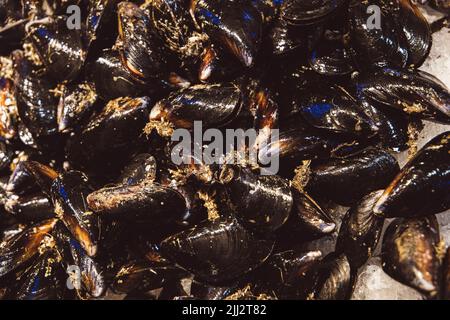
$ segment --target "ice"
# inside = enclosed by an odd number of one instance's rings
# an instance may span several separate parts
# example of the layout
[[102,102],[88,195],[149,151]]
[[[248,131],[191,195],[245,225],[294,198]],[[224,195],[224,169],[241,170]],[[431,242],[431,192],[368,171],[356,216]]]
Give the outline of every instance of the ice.
[[433,34],[433,42],[431,50],[429,56],[420,69],[429,73],[430,73],[439,79],[448,87],[450,87],[450,52],[448,44],[450,43],[450,28],[444,28],[439,31]]
[[396,281],[389,276],[382,270],[380,258],[371,258],[367,264],[363,266],[358,277],[351,300],[416,300],[423,299],[422,295],[415,290]]

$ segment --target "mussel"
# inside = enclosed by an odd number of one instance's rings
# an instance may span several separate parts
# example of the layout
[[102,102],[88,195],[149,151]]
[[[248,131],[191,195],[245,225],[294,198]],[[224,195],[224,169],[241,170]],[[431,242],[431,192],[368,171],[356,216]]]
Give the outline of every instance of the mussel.
[[449,145],[450,141],[450,132],[444,132],[431,140],[406,164],[387,187],[384,192],[376,203],[374,209],[374,213],[381,216],[390,217],[403,217],[422,216],[429,215],[443,211],[450,208],[450,187],[448,182],[450,171],[449,167],[450,161]]
[[161,247],[162,253],[175,262],[193,273],[201,280],[210,283],[222,283],[236,278],[252,270],[263,263],[268,257],[272,251],[273,247],[273,241],[255,238],[250,232],[243,228],[241,224],[234,218],[228,218],[224,217],[212,221],[208,221],[195,227],[169,237],[161,243]]
[[384,223],[384,219],[376,216],[373,212],[373,208],[376,202],[383,192],[382,190],[377,190],[366,195],[356,204],[350,208],[343,219],[337,240],[336,247],[336,251],[345,253],[349,261],[350,265],[354,268],[360,268],[373,254],[380,238],[382,229]]
[[399,171],[399,166],[395,158],[387,152],[381,149],[375,148],[369,148],[364,150],[360,153],[348,158],[340,159],[335,159],[319,164],[312,166],[309,180],[307,187],[311,194],[326,197],[344,205],[353,203],[372,191],[386,187]]
[[439,226],[434,215],[429,217],[411,218],[398,218],[391,222],[384,236],[382,250],[383,270],[396,280],[414,288],[431,297],[437,295],[439,291],[440,265],[440,261],[437,250],[440,241],[439,230]]

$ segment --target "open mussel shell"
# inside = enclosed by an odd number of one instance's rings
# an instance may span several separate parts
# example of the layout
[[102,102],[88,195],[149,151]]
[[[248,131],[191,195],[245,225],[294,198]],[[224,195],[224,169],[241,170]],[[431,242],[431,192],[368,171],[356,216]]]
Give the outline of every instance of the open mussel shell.
[[375,214],[387,217],[401,217],[424,216],[434,214],[450,208],[450,186],[448,182],[450,178],[450,155],[449,151],[450,143],[450,132],[447,131],[437,136],[430,141],[418,152],[414,158],[409,161],[387,187],[376,204],[374,210]]
[[39,256],[36,260],[25,272],[23,277],[20,282],[20,286],[14,299],[23,300],[54,300],[68,298],[64,291],[67,291],[66,284],[66,275],[60,263],[61,258],[55,249],[49,249]]
[[59,101],[57,112],[58,131],[63,132],[67,132],[73,130],[83,120],[93,112],[94,105],[97,100],[97,95],[92,84],[86,82],[79,84],[66,87]]
[[88,208],[86,198],[92,191],[87,178],[84,174],[78,171],[69,171],[61,174],[53,181],[51,188],[51,193],[56,215],[60,218],[76,240],[78,241],[89,256],[95,256],[97,253],[100,229],[99,225],[100,221],[98,216]]
[[66,80],[70,81],[76,78],[84,64],[86,56],[83,46],[81,36],[81,30],[73,29],[68,29],[65,19],[57,19],[54,21],[50,20],[46,23],[33,23],[30,28],[29,35],[40,57],[44,63],[50,76],[59,82]]
[[146,97],[140,98],[120,98],[110,101],[101,112],[91,117],[82,131],[72,136],[69,140],[67,146],[68,160],[78,167],[85,168],[89,176],[94,175],[101,175],[108,172],[113,175],[116,170],[122,168],[133,154],[139,150],[140,142],[144,140],[142,133],[148,118],[151,103],[150,99]]
[[386,231],[383,239],[382,252],[383,270],[396,280],[406,285],[410,286],[431,297],[437,295],[439,291],[440,267],[440,261],[437,249],[440,241],[439,226],[434,215],[429,217],[411,218],[397,218],[390,224]]
[[450,123],[450,94],[447,87],[437,79],[430,75],[422,71],[410,71],[385,68],[374,73],[364,73],[359,76],[356,83],[357,93],[359,97],[379,103],[387,107],[398,109],[409,115],[445,123]]
[[262,230],[273,231],[281,227],[288,219],[292,209],[293,203],[292,193],[290,188],[289,181],[275,175],[259,176],[248,169],[237,166],[225,166],[221,172],[219,180],[226,186],[226,189],[230,196],[231,201],[238,211],[237,216],[246,226],[258,230]]
[[343,0],[334,1],[330,0],[288,0],[283,2],[280,11],[281,20],[282,19],[294,25],[299,25],[312,24],[317,23],[321,21],[332,13],[336,11],[339,7],[343,5],[345,1]]
[[376,202],[383,192],[382,190],[377,190],[365,196],[357,203],[349,209],[343,219],[339,232],[336,245],[336,251],[345,253],[351,266],[356,269],[362,266],[372,255],[377,245],[381,235],[382,228],[384,223],[384,219],[376,216],[373,212],[373,208]]
[[57,110],[57,100],[51,92],[55,85],[47,80],[47,79],[37,75],[31,64],[23,55],[20,51],[13,52],[13,58],[15,69],[15,95],[17,103],[17,107],[20,118],[22,122],[30,132],[34,138],[51,135],[57,132],[56,112]]
[[334,231],[336,226],[334,222],[330,217],[311,196],[306,193],[299,191],[293,187],[292,191],[294,203],[292,215],[292,219],[287,223],[291,226],[294,227],[296,232],[303,233],[308,233],[314,236],[328,234]]
[[232,1],[226,1],[196,0],[191,2],[191,9],[197,21],[202,27],[203,31],[209,35],[212,41],[225,48],[240,60],[243,65],[249,67],[253,65],[260,46],[263,24],[261,15],[251,2],[242,0]]
[[103,188],[92,193],[87,197],[87,203],[92,210],[100,214],[113,215],[129,221],[135,223],[165,224],[182,218],[186,210],[186,203],[184,197],[178,192],[170,188],[155,184],[138,184],[136,185],[121,185]]
[[5,210],[10,213],[17,217],[20,221],[29,222],[37,222],[43,220],[55,217],[53,205],[47,197],[40,193],[34,193],[21,196],[13,195],[9,197],[5,204]]
[[195,274],[200,280],[210,283],[223,283],[235,279],[252,270],[263,263],[269,256],[273,248],[273,241],[269,240],[258,239],[248,231],[234,218],[220,218],[215,220],[205,222],[191,229],[185,230],[166,239],[161,243],[162,254],[167,256],[171,260]]
[[164,75],[167,65],[167,55],[161,51],[161,46],[157,37],[151,25],[149,16],[135,4],[130,2],[121,2],[118,5],[119,36],[122,43],[120,51],[123,65],[138,79],[149,79]]
[[75,289],[80,299],[86,299],[90,297],[95,298],[101,297],[106,292],[106,287],[104,271],[101,265],[98,261],[86,254],[86,253],[78,241],[71,237],[70,233],[63,224],[60,222],[56,224],[53,234],[57,245],[59,255],[61,255],[63,263],[70,281],[71,287]]
[[[351,48],[356,64],[361,68],[367,68],[367,66],[390,67],[405,67],[408,60],[408,49],[404,42],[404,35],[401,28],[396,21],[394,13],[394,4],[387,0],[371,0],[367,1],[351,0],[349,8],[349,21],[347,42],[347,46]],[[377,6],[380,15],[378,20],[380,25],[374,25],[374,17],[368,14],[368,8],[371,6]]]
[[318,272],[317,285],[313,297],[318,300],[346,300],[351,296],[354,277],[353,277],[350,264],[345,254],[331,253],[322,260],[318,268]]
[[150,115],[150,121],[156,121],[167,120],[177,128],[189,128],[193,127],[194,121],[202,121],[202,126],[206,128],[224,125],[230,121],[235,114],[239,111],[242,101],[242,95],[240,89],[231,83],[223,83],[225,84],[203,85],[197,85],[171,93],[169,97],[158,102],[152,109]]
[[11,237],[0,244],[0,278],[19,267],[39,254],[40,247],[45,248],[47,240],[51,238],[50,234],[57,221],[56,219],[50,219],[38,223]]
[[340,87],[330,86],[329,88],[319,84],[313,86],[312,84],[309,92],[305,94],[300,102],[300,113],[307,122],[314,127],[321,129],[325,129],[333,132],[350,134],[355,136],[370,137],[377,133],[378,129],[372,118],[367,115],[365,111],[347,91]]
[[395,158],[387,152],[381,149],[372,147],[364,150],[354,156],[342,159],[334,159],[311,167],[311,172],[309,181],[306,188],[312,195],[316,195],[331,199],[339,204],[348,205],[353,203],[372,191],[384,188],[388,185],[399,171],[399,166]]

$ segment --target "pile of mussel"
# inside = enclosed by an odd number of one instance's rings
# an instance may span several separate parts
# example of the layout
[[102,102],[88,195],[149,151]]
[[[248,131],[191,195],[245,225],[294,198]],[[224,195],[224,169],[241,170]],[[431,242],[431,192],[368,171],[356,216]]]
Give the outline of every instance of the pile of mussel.
[[[450,125],[450,94],[447,86],[433,76],[418,69],[430,53],[433,32],[447,23],[449,0],[427,1],[446,16],[431,26],[412,0],[175,0],[125,1],[113,0],[1,0],[0,13],[0,299],[93,299],[117,297],[134,299],[350,299],[359,270],[381,246],[382,270],[400,283],[412,287],[428,299],[450,299],[450,251],[441,239],[436,214],[450,209],[450,131],[439,134],[419,149],[417,142],[424,121]],[[260,156],[277,156],[280,165],[277,175],[261,175],[262,163],[208,164],[195,154],[184,164],[173,163],[171,134],[177,129],[194,130],[194,121],[201,121],[204,129],[258,129],[258,141],[279,128],[279,138],[258,150]],[[310,245],[337,233],[334,253]],[[410,160],[401,168],[394,154],[408,151]],[[336,207],[347,210],[344,215],[336,214]]]

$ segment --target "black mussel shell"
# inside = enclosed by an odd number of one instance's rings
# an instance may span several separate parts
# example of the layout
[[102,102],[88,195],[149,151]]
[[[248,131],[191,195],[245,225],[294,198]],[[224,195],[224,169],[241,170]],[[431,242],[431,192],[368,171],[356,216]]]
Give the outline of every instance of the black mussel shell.
[[20,287],[18,290],[15,298],[19,300],[57,300],[65,298],[66,284],[66,279],[67,277],[60,263],[60,256],[53,248],[44,252],[25,272],[23,277],[20,282]]
[[146,153],[142,153],[135,156],[130,162],[123,170],[119,178],[117,179],[118,183],[129,185],[134,185],[143,182],[150,183],[155,181],[157,173],[157,162],[155,158],[150,154]]
[[150,11],[151,22],[155,31],[168,49],[184,58],[190,56],[198,56],[201,51],[202,45],[202,38],[200,33],[194,33],[194,22],[189,12],[189,0],[157,0],[151,2]]
[[55,207],[55,213],[63,222],[72,235],[81,245],[87,254],[91,257],[97,255],[98,242],[100,235],[100,221],[98,216],[87,207],[86,197],[93,191],[89,185],[87,177],[82,173],[78,171],[68,171],[58,176],[53,182],[51,188],[52,200]]
[[[347,44],[352,50],[355,62],[361,68],[371,68],[372,66],[385,67],[405,67],[408,60],[408,49],[404,42],[404,34],[395,14],[395,4],[387,0],[372,0],[366,1],[352,0],[349,9],[349,20]],[[376,16],[371,16],[368,12],[369,6],[376,6],[380,11],[379,21],[380,25],[376,25]]]
[[141,98],[120,98],[110,101],[100,113],[91,117],[84,129],[70,138],[67,145],[68,159],[75,165],[85,169],[89,175],[101,175],[109,172],[113,175],[119,169],[123,167],[132,155],[138,151],[144,138],[142,134],[149,115],[150,107],[150,99],[146,97]]
[[84,82],[80,84],[66,87],[59,101],[57,112],[58,131],[65,132],[73,130],[83,120],[93,112],[94,105],[97,100],[97,95],[92,84]]
[[[378,139],[381,146],[395,152],[403,151],[407,149],[409,140],[408,130],[410,122],[407,116],[400,111],[384,107],[379,105],[378,107],[378,111],[372,114],[378,119],[377,122],[379,128],[378,135]],[[374,103],[372,100],[369,105]]]
[[286,180],[276,175],[264,175],[258,176],[249,169],[236,166],[225,166],[220,175],[220,181],[224,184],[233,204],[237,209],[237,217],[242,221],[245,226],[259,230],[273,231],[281,227],[288,219],[292,209],[293,203],[293,198],[288,179]]
[[52,218],[55,216],[54,212],[54,208],[52,204],[48,198],[42,194],[38,193],[34,193],[21,196],[13,195],[9,197],[5,204],[5,210],[17,217],[20,221],[29,222],[37,222],[43,220]]
[[308,233],[315,236],[328,234],[334,231],[336,226],[334,222],[330,217],[311,196],[306,193],[298,191],[297,189],[293,188],[292,190],[294,202],[292,218],[288,223],[300,234]]
[[356,269],[362,266],[372,255],[377,245],[381,235],[382,228],[384,223],[384,219],[374,215],[373,210],[375,203],[381,195],[383,191],[379,190],[371,193],[365,196],[357,203],[349,209],[343,219],[339,232],[336,245],[336,251],[345,253],[351,266]]
[[[14,19],[6,21],[6,23],[0,23],[0,41],[2,45],[0,49],[0,55],[8,55],[12,51],[17,49],[21,49],[21,45],[26,33],[25,31],[25,27],[28,20],[17,17],[16,21]],[[9,13],[7,17],[12,17]],[[17,2],[18,1],[12,1]]]
[[97,213],[101,214],[117,216],[133,223],[149,223],[154,225],[168,223],[181,219],[186,211],[186,203],[184,197],[178,192],[170,188],[155,184],[147,184],[128,185],[121,185],[103,188],[92,193],[87,196],[87,202],[90,208]]
[[23,164],[27,172],[30,173],[35,182],[40,188],[43,193],[50,197],[51,197],[51,187],[54,181],[58,176],[58,172],[54,170],[54,169],[39,162],[31,160],[26,160]]
[[318,273],[317,286],[314,293],[314,299],[321,300],[347,300],[351,296],[353,283],[353,279],[350,264],[345,254],[341,254],[331,253],[322,260],[318,269]]
[[450,186],[449,182],[450,176],[450,132],[447,131],[437,136],[430,141],[418,152],[414,158],[409,161],[387,187],[375,206],[374,210],[375,214],[388,217],[403,217],[422,216],[434,214],[446,210],[450,208]]
[[57,98],[50,92],[55,86],[46,79],[35,74],[30,63],[26,61],[21,52],[15,51],[13,54],[16,72],[15,77],[15,82],[17,107],[21,121],[31,133],[34,138],[51,135],[57,132],[57,124],[56,120],[57,106]]
[[123,65],[138,79],[148,79],[160,77],[165,74],[167,65],[167,55],[161,51],[161,46],[153,29],[151,23],[149,16],[135,4],[130,2],[120,2],[118,6],[119,34],[119,38],[122,43],[120,51]]
[[312,270],[319,265],[319,261],[322,256],[321,251],[315,251],[299,252],[292,250],[281,252],[272,255],[264,265],[256,272],[261,276],[264,288],[275,291],[277,297],[281,299],[306,299],[313,292],[315,283],[311,274]]
[[235,58],[231,54],[226,51],[222,50],[221,47],[217,48],[211,45],[204,49],[201,57],[201,61],[199,69],[199,75],[198,77],[201,82],[212,83],[217,83],[227,81],[229,81],[239,75],[240,71],[240,65],[235,63]]
[[427,57],[431,48],[432,40],[432,36],[431,29],[427,21],[417,6],[410,0],[399,0],[400,9],[399,16],[399,22],[403,29],[408,50],[408,65],[418,67],[422,64]]
[[252,270],[264,262],[269,256],[273,248],[273,241],[269,240],[256,239],[251,233],[242,227],[236,219],[232,218],[220,218],[215,220],[205,222],[191,229],[183,231],[164,240],[161,244],[162,253],[175,262],[193,273],[202,281],[210,283],[222,283],[235,279]]
[[323,32],[322,26],[306,26],[298,27],[292,26],[283,20],[280,19],[275,21],[268,34],[265,45],[268,46],[268,50],[276,56],[282,56],[299,52],[304,54],[314,46],[319,40]]
[[38,223],[11,237],[0,244],[0,277],[4,276],[18,267],[29,261],[34,257],[38,255],[40,248],[45,248],[48,241],[51,237],[50,234],[57,221],[56,219],[50,219]]
[[115,276],[112,285],[113,291],[118,293],[145,292],[163,287],[167,281],[173,280],[173,278],[181,278],[182,276],[187,274],[187,272],[175,266],[160,256],[158,258],[151,261],[147,260],[137,261],[132,261],[122,266]]
[[314,24],[321,21],[342,6],[346,2],[343,0],[339,0],[335,1],[331,0],[287,0],[282,3],[280,15],[282,19],[293,25],[297,25]]
[[95,1],[90,1],[88,7],[86,21],[86,29],[85,34],[86,38],[86,46],[89,50],[89,55],[93,50],[93,46],[96,49],[100,47],[111,47],[114,43],[117,33],[118,32],[111,32],[118,29],[116,16],[116,12],[117,5],[120,0],[99,0]]
[[250,1],[236,0],[238,1],[226,1],[196,0],[191,2],[191,9],[197,21],[205,32],[211,37],[212,41],[225,48],[239,59],[245,66],[249,67],[253,65],[260,46],[263,25],[261,13],[254,7]]
[[280,133],[278,138],[259,148],[259,159],[270,156],[275,157],[279,157],[280,165],[280,175],[286,175],[290,178],[295,168],[299,166],[303,160],[312,160],[316,159],[325,160],[331,158],[339,158],[349,156],[361,150],[362,146],[354,138],[346,136],[342,136],[335,134],[321,134],[314,130],[292,129]]
[[409,115],[415,116],[445,123],[450,123],[450,93],[444,84],[432,76],[422,71],[408,71],[385,68],[374,73],[369,73],[363,74],[358,78],[356,86],[358,97],[373,101],[382,105],[400,110]]
[[256,1],[252,1],[252,4],[262,16],[264,24],[269,26],[271,22],[272,22],[278,18],[280,9],[283,2],[284,1],[262,0],[258,0]]
[[177,128],[191,128],[196,120],[201,121],[204,128],[221,126],[229,122],[233,116],[239,111],[242,101],[240,89],[231,83],[223,83],[225,84],[203,85],[196,85],[186,89],[171,93],[169,97],[158,102],[152,109],[150,115],[150,121],[157,121],[165,120],[170,122]]
[[56,225],[53,233],[57,244],[58,252],[61,256],[69,281],[66,282],[71,284],[71,289],[75,289],[78,295],[82,299],[86,299],[90,297],[95,298],[101,297],[105,293],[106,289],[104,270],[102,266],[93,258],[88,256],[78,241],[71,237],[69,232],[61,222],[56,224]]
[[33,23],[30,28],[29,35],[38,53],[45,65],[49,75],[59,82],[66,80],[70,81],[76,78],[85,62],[86,54],[83,47],[81,35],[81,30],[67,28],[67,22],[63,19],[58,19],[47,23]]
[[309,124],[320,129],[325,129],[334,132],[350,134],[357,136],[370,137],[377,133],[378,129],[372,118],[367,115],[365,111],[349,93],[340,87],[324,87],[319,85],[310,88],[311,90],[303,96],[300,106],[300,113]]
[[25,193],[31,189],[36,188],[36,183],[34,179],[32,174],[27,169],[24,161],[19,161],[11,174],[8,182],[5,189],[9,192],[13,192],[15,194],[21,194]]
[[439,226],[434,215],[429,217],[411,218],[397,218],[390,224],[386,231],[384,236],[382,249],[383,269],[385,272],[396,280],[404,284],[412,287],[430,296],[435,296],[438,292],[440,266],[440,262],[437,250],[440,241],[439,230]]
[[[318,72],[320,74],[333,76],[350,74],[353,70],[351,58],[346,51],[342,43],[337,40],[332,39],[325,41],[319,42],[318,46],[313,50],[310,54],[309,62],[314,71]],[[325,30],[325,38],[327,35],[329,30]]]
[[103,51],[97,59],[92,65],[93,72],[91,74],[92,80],[95,84],[96,92],[101,98],[107,101],[121,97],[133,97],[142,96],[145,94],[152,95],[160,86],[156,82],[139,80],[132,76],[130,72],[121,63],[118,52],[113,50],[108,49]]
[[372,191],[384,188],[388,185],[399,171],[399,166],[395,158],[387,152],[381,149],[375,148],[368,148],[354,156],[343,159],[333,159],[327,162],[312,166],[310,177],[307,187],[311,194],[316,195],[323,196],[343,205],[348,205],[353,203]]

